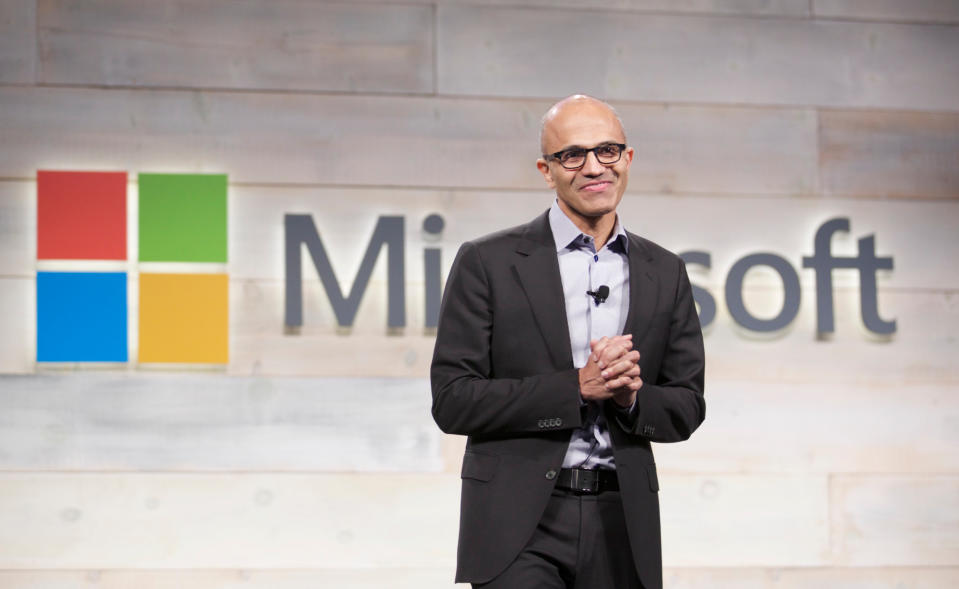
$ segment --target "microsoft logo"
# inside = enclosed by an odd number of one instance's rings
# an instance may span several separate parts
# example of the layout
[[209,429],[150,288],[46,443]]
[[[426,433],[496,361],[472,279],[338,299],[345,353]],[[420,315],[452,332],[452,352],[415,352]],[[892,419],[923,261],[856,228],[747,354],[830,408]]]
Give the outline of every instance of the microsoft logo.
[[[138,174],[136,199],[128,199],[126,172],[37,171],[37,362],[129,362],[130,303],[136,306],[137,360],[142,363],[228,363],[227,176],[191,174]],[[127,206],[136,205],[136,222]],[[134,297],[128,296],[131,288],[136,289]]]

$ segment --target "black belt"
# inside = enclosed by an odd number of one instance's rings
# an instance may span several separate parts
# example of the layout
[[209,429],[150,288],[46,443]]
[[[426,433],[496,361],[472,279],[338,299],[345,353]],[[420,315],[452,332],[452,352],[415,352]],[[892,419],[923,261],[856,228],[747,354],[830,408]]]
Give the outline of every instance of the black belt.
[[617,475],[615,470],[601,469],[567,469],[560,469],[556,484],[556,488],[567,490],[583,494],[597,494],[606,491],[618,491],[619,487]]

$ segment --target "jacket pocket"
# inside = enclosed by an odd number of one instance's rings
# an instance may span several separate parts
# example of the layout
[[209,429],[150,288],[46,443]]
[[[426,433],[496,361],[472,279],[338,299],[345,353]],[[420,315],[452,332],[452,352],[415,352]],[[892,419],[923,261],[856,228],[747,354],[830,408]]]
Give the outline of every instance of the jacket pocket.
[[482,481],[490,481],[494,476],[499,460],[498,456],[466,452],[464,456],[461,474],[461,478],[467,478]]

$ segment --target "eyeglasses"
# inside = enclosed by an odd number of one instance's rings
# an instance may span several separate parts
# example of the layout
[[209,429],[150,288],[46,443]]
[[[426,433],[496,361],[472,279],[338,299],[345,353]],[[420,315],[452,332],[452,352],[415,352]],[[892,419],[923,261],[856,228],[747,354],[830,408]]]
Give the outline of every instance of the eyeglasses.
[[611,165],[617,163],[621,158],[626,146],[625,144],[611,143],[605,143],[589,149],[581,148],[571,148],[551,154],[544,154],[544,159],[558,161],[562,167],[568,170],[578,170],[584,166],[589,152],[593,152],[598,162],[604,165]]

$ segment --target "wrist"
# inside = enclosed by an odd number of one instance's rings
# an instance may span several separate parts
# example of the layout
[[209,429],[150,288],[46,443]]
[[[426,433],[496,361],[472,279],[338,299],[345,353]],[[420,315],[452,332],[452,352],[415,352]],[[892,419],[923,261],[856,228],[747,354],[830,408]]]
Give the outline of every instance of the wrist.
[[630,393],[626,394],[615,395],[613,398],[614,403],[621,409],[625,410],[629,410],[635,404],[637,393],[631,390]]

